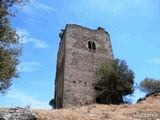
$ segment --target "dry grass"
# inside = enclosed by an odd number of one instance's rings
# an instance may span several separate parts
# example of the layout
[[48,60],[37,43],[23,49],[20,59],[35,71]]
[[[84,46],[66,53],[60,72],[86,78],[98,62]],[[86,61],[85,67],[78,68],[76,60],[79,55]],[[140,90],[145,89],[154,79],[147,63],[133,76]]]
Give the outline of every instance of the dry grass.
[[[120,105],[101,105],[95,104],[87,106],[79,107],[74,107],[67,109],[59,109],[49,110],[31,109],[31,110],[37,113],[38,117],[38,120],[160,120],[160,93],[159,93],[155,96],[154,94],[150,96],[145,100],[133,105],[126,104]],[[0,110],[6,110],[9,108],[0,108]],[[148,118],[147,116],[148,114]]]
[[[63,109],[55,110],[57,109],[51,110],[45,110],[31,109],[35,112],[38,113],[38,120],[104,120],[108,119],[113,120],[140,120],[138,119],[147,120],[160,120],[160,94],[159,92],[157,96],[152,95],[145,100],[141,102],[134,105],[125,104],[121,105],[101,105],[95,104],[87,106],[81,107],[74,107],[67,109]],[[159,119],[157,118],[159,115]],[[148,114],[148,118],[147,116]]]

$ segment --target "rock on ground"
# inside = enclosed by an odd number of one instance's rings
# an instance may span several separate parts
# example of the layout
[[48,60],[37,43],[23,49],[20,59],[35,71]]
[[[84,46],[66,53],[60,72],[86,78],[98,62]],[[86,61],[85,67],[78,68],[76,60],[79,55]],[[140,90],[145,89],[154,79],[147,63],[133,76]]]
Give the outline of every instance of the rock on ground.
[[0,120],[36,120],[37,118],[37,114],[36,113],[31,111],[31,110],[25,108],[21,108],[17,107],[18,108],[11,108],[7,110],[0,110]]

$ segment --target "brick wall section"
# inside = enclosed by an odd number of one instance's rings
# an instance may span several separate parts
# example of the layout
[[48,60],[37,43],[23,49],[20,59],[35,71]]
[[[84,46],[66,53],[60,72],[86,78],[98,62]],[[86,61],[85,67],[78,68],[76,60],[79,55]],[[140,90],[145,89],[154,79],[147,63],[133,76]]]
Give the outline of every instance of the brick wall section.
[[[96,30],[89,29],[85,27],[80,26],[73,24],[67,24],[64,32],[61,38],[61,42],[58,54],[57,63],[56,83],[55,96],[55,108],[66,108],[74,106],[78,106],[91,104],[96,102],[95,101],[96,91],[94,90],[94,86],[97,81],[96,80],[96,76],[95,76],[97,68],[107,59],[113,59],[113,55],[109,34],[103,28],[99,28]],[[95,43],[96,47],[96,49],[89,49],[88,46],[88,42],[91,41]]]

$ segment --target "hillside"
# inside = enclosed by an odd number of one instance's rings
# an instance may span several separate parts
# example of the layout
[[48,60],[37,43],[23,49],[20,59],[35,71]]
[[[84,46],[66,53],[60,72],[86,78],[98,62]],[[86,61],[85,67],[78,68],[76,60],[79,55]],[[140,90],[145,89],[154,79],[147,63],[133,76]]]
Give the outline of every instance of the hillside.
[[108,119],[113,120],[137,120],[141,119],[148,120],[160,120],[160,91],[159,93],[155,93],[149,96],[148,96],[143,100],[138,103],[133,105],[129,104],[117,105],[101,105],[95,104],[87,106],[81,107],[74,107],[67,109],[63,109],[55,110],[57,109],[51,110],[40,110],[34,109],[32,110],[38,114],[38,120],[104,120]]

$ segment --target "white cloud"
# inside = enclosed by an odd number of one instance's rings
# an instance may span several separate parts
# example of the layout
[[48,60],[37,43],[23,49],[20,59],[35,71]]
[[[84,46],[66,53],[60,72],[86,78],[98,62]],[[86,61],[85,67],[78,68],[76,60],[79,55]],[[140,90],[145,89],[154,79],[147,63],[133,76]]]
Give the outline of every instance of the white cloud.
[[46,43],[45,41],[41,41],[34,38],[30,38],[29,37],[28,42],[33,42],[36,49],[37,48],[45,48],[49,47]]
[[[28,104],[31,108],[44,109],[49,109],[50,107],[48,104],[48,102],[44,102],[36,100],[34,97],[29,95],[25,92],[21,90],[14,88],[13,87],[12,92],[8,93],[5,97],[12,99],[15,99],[16,101],[17,104],[18,102],[18,106],[23,107],[28,106]],[[8,102],[9,104],[13,104],[11,106],[14,104],[12,102]],[[12,106],[15,107],[17,106]]]
[[21,29],[17,31],[18,35],[23,36],[29,36],[29,34],[27,30],[22,28],[23,29]]
[[57,11],[55,9],[47,5],[46,5],[34,0],[32,0],[28,3],[30,4],[27,4],[24,8],[24,12],[28,13],[29,14],[37,13],[34,11],[40,11],[40,10],[48,12]]
[[56,10],[51,7],[47,5],[42,4],[37,2],[38,3],[34,3],[37,4],[35,6],[40,9],[44,10],[48,12],[53,11],[54,11]]
[[160,64],[160,58],[156,58],[151,60],[146,59],[145,61],[151,64]]
[[16,32],[20,35],[19,36],[23,37],[22,38],[22,43],[29,43],[29,42],[33,43],[34,47],[37,48],[46,48],[50,46],[44,41],[40,40],[39,40],[35,38],[30,37],[30,36],[29,32],[25,29],[20,29]]
[[24,62],[20,63],[19,67],[18,68],[20,71],[25,72],[33,72],[37,71],[39,66],[40,66],[40,63],[35,61],[31,61],[33,62]]
[[156,59],[152,59],[151,62],[152,63],[156,64],[160,64],[160,58],[154,58]]
[[[71,7],[70,5],[72,11],[75,12],[76,15],[78,15],[77,11],[78,11],[82,14],[86,15],[87,13],[88,17],[93,16],[98,17],[96,16],[95,16],[95,12],[101,13],[100,12],[104,15],[114,16],[118,16],[125,15],[127,17],[138,15],[148,15],[158,9],[157,4],[156,2],[153,2],[149,0],[113,0],[100,0],[102,1],[96,0],[82,0],[78,2],[75,0],[76,1],[72,2]],[[76,8],[76,12],[75,10]]]

